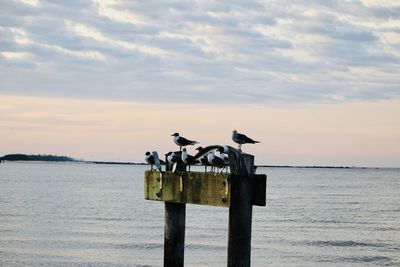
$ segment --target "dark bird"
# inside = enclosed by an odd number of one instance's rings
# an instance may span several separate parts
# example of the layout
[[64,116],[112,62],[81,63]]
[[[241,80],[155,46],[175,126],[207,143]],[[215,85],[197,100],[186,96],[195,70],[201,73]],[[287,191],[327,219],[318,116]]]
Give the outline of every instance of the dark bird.
[[205,155],[214,150],[227,148],[229,157],[230,165],[236,167],[230,171],[236,173],[238,169],[239,170],[243,170],[250,177],[253,173],[254,175],[254,170],[249,170],[247,167],[246,161],[244,160],[242,152],[237,149],[230,146],[212,145],[209,146],[204,148],[195,155],[194,156],[195,160],[197,160],[201,158]]
[[216,150],[221,153],[228,154],[229,152],[229,146],[227,145],[221,145],[223,146],[219,146],[221,147]]
[[215,154],[213,150],[212,152],[208,154],[207,158],[210,165],[217,168],[222,169],[225,167],[225,163],[223,159],[216,155]]
[[228,156],[229,152],[229,146],[225,145],[224,146],[220,146],[222,147],[216,150],[217,151],[220,153],[220,157],[224,160],[225,164],[225,165],[229,165],[229,160]]
[[[200,162],[203,166],[204,164],[205,170],[206,173],[207,171],[207,166],[212,166],[209,163],[207,158],[207,154],[205,155],[204,155],[197,160]],[[198,150],[200,154],[200,152],[204,149],[202,147],[199,147],[195,149]]]
[[190,167],[191,165],[196,163],[193,156],[188,154],[186,148],[184,148],[182,149],[181,158],[182,162],[187,166],[188,166],[189,170],[190,173]]
[[175,133],[171,135],[171,136],[175,137],[173,139],[176,144],[180,147],[180,150],[182,150],[182,147],[189,145],[194,145],[200,143],[196,141],[189,140],[179,135],[179,133]]
[[238,133],[236,130],[233,130],[232,135],[232,139],[235,143],[239,144],[239,148],[238,146],[239,151],[241,151],[241,148],[242,144],[252,144],[259,143],[259,141],[256,141],[250,138],[243,134]]
[[175,163],[181,162],[181,158],[180,153],[174,152],[167,152],[169,153],[165,154],[166,158],[166,162],[170,164],[174,164]]

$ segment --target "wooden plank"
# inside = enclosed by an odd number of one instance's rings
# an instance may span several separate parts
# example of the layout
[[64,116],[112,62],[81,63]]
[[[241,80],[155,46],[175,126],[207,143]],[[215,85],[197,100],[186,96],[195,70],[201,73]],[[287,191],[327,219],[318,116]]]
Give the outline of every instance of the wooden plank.
[[[150,200],[164,201],[176,203],[181,203],[207,205],[225,207],[229,207],[230,204],[231,178],[230,174],[200,173],[195,172],[187,173],[179,173],[151,171],[146,171],[145,176],[145,199]],[[252,181],[252,205],[261,206],[266,206],[266,175],[256,174],[251,177]]]
[[230,174],[229,174],[194,172],[179,172],[175,173],[169,172],[147,171],[145,173],[145,199],[177,203],[182,203],[206,205],[225,207],[230,207]]
[[252,215],[252,179],[254,171],[254,156],[246,154],[239,154],[239,157],[233,154],[229,154],[230,163],[230,167],[232,174],[231,181],[232,185],[231,198],[231,204],[229,210],[228,243],[228,267],[250,267],[251,251],[251,237]]

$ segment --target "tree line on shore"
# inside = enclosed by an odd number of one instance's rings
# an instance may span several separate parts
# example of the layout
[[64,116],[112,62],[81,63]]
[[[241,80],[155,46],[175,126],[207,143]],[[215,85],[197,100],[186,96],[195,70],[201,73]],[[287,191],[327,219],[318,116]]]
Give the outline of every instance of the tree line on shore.
[[0,156],[0,161],[42,161],[63,162],[67,162],[76,161],[76,160],[70,157],[65,156],[51,155],[37,155],[17,154],[8,154],[1,157]]

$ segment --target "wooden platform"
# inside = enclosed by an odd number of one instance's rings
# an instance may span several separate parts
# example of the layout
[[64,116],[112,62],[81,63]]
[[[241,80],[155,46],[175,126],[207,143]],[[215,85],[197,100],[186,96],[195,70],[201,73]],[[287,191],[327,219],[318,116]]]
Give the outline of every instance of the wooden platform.
[[[215,206],[226,207],[230,207],[231,201],[232,190],[237,190],[235,180],[244,178],[240,176],[227,173],[184,172],[171,173],[173,172],[146,171],[144,181],[145,199],[152,200],[176,203],[195,204]],[[266,206],[266,175],[258,175],[254,174],[250,178],[252,186],[252,204],[259,206]]]

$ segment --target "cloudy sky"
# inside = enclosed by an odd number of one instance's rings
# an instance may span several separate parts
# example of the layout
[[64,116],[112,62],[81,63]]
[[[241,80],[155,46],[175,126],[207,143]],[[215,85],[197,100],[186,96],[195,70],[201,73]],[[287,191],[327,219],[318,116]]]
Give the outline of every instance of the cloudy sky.
[[0,0],[0,154],[17,152],[66,154],[77,158],[124,161],[142,161],[144,152],[149,149],[164,152],[175,148],[170,135],[177,130],[187,137],[198,140],[204,145],[218,143],[232,144],[231,131],[236,129],[263,142],[256,146],[246,146],[247,152],[255,154],[257,162],[268,164],[374,166],[400,166],[400,2],[396,0],[365,0],[361,1],[319,0],[297,1],[134,1],[102,0],[84,1]]

